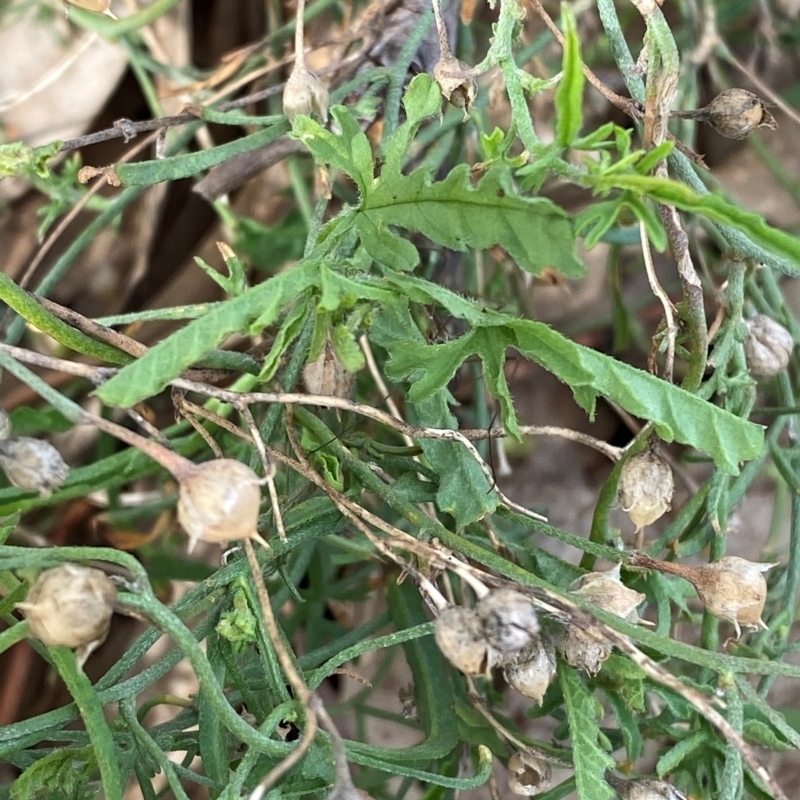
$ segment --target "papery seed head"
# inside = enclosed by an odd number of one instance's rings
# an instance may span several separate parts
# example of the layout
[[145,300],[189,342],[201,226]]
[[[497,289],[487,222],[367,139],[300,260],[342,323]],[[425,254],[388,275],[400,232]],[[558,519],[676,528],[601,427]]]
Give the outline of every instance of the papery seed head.
[[291,123],[297,115],[318,115],[324,124],[328,120],[329,92],[316,75],[303,64],[295,64],[284,89],[283,96],[283,111]]
[[261,498],[259,478],[250,467],[233,459],[217,459],[197,465],[180,484],[177,512],[178,520],[190,539],[190,553],[197,541],[221,543],[250,538],[258,538],[257,527]]
[[638,606],[646,599],[646,595],[630,589],[622,583],[620,575],[620,565],[616,564],[611,570],[588,573],[577,579],[570,587],[570,591],[583,597],[591,602],[600,609],[607,611],[629,621],[637,622],[639,618],[637,611]]
[[643,451],[630,457],[622,467],[618,489],[619,503],[635,525],[637,534],[647,526],[659,519],[670,508],[674,489],[674,482],[671,468],[666,460],[649,447]]
[[62,485],[68,477],[69,468],[56,448],[46,441],[29,437],[15,436],[0,441],[0,464],[12,484],[23,489],[36,491],[43,496],[48,496]]
[[705,107],[703,117],[717,132],[726,137],[736,139],[741,139],[745,138],[758,128],[765,127],[775,131],[777,123],[762,101],[754,94],[744,89],[734,88],[725,91],[715,97],[709,105]]
[[551,768],[549,763],[543,759],[525,751],[515,752],[509,759],[508,766],[508,786],[511,792],[517,795],[531,797],[543,793],[551,786]]
[[475,609],[481,623],[485,639],[493,649],[504,657],[513,657],[521,651],[531,646],[538,637],[540,627],[535,607],[527,596],[518,591],[508,588],[500,588],[492,591],[477,603]]
[[503,668],[504,676],[508,684],[522,694],[540,704],[549,686],[555,678],[557,672],[555,652],[552,643],[547,639],[537,639],[527,650],[520,654],[517,661],[505,664]]
[[303,371],[303,380],[307,391],[311,394],[336,397],[347,399],[352,397],[355,375],[346,369],[334,350],[329,337],[327,337],[322,352],[315,360],[307,363]]
[[16,605],[25,614],[32,635],[48,646],[65,646],[77,650],[80,666],[92,651],[104,641],[109,631],[116,591],[110,579],[100,570],[75,564],[67,563],[42,572],[31,587],[25,601]]
[[738,640],[741,634],[740,626],[756,629],[767,628],[761,618],[767,597],[768,589],[764,573],[777,564],[751,562],[745,559],[733,556],[726,556],[714,562],[695,569],[691,578],[700,599],[709,613],[734,625]]
[[439,86],[443,96],[454,106],[464,110],[464,120],[468,119],[477,94],[477,85],[474,75],[474,69],[462,61],[451,56],[446,58],[442,58],[435,64],[432,75]]
[[608,774],[605,778],[623,800],[687,800],[686,795],[670,784],[664,781],[654,780],[625,780]]
[[449,606],[440,612],[434,627],[435,639],[443,655],[456,667],[467,675],[486,675],[493,665],[494,657],[484,635],[480,620],[474,609],[458,606]]
[[748,368],[752,375],[762,377],[773,377],[787,368],[794,346],[793,338],[789,331],[766,315],[759,314],[746,322],[748,331],[744,343],[745,356]]
[[0,441],[8,439],[11,434],[11,424],[10,419],[4,410],[0,409]]

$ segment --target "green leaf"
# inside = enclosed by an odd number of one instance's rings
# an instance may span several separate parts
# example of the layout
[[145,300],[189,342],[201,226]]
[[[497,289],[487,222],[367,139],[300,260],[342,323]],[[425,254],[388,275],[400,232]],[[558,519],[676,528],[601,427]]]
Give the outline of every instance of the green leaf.
[[129,407],[161,391],[169,382],[219,344],[232,333],[245,332],[255,325],[259,330],[275,321],[283,307],[295,299],[316,282],[320,265],[316,262],[303,262],[293,268],[247,290],[241,295],[213,308],[210,312],[189,324],[152,348],[141,358],[124,368],[95,392],[106,405]]
[[476,186],[472,184],[470,165],[462,164],[453,169],[443,181],[433,182],[423,170],[417,170],[408,176],[392,173],[386,167],[374,185],[364,196],[357,215],[366,215],[377,228],[395,225],[421,233],[440,245],[458,251],[474,248],[485,249],[499,244],[522,269],[537,275],[550,267],[568,277],[579,277],[585,274],[585,267],[575,254],[573,224],[570,215],[545,198],[519,196],[513,186],[509,167],[500,164],[490,168]]
[[129,186],[143,186],[152,185],[160,182],[177,180],[195,176],[234,157],[263,147],[288,131],[288,122],[284,121],[255,133],[206,150],[134,163],[122,163],[114,165],[113,170],[122,185]]
[[373,160],[370,142],[353,117],[344,106],[336,105],[329,110],[340,131],[333,134],[308,116],[300,115],[294,119],[294,130],[288,135],[303,142],[318,163],[327,164],[348,174],[356,183],[362,197],[373,182]]
[[672,772],[687,758],[700,748],[704,749],[714,745],[714,736],[707,730],[695,732],[679,742],[659,758],[656,765],[656,772],[660,778]]
[[598,745],[600,735],[598,705],[587,686],[584,677],[559,659],[558,673],[565,703],[571,738],[577,791],[579,797],[595,800],[614,800],[615,793],[603,778],[606,771],[615,768],[615,763],[612,757]]
[[364,354],[359,346],[354,334],[344,323],[331,328],[331,343],[334,351],[347,371],[354,373],[364,368],[366,362]]
[[618,189],[644,195],[658,202],[700,214],[716,222],[727,224],[747,234],[754,243],[793,262],[796,266],[800,267],[800,241],[794,236],[769,226],[761,215],[746,211],[731,203],[720,196],[711,194],[699,195],[682,182],[636,174],[611,173],[599,176],[595,181],[595,188],[601,192]]
[[10,795],[13,800],[48,800],[60,797],[81,800],[96,797],[97,789],[88,787],[89,780],[97,768],[95,756],[91,747],[67,747],[58,749],[40,758],[23,772],[11,785]]
[[363,246],[372,258],[377,262],[391,269],[399,271],[409,271],[414,269],[419,261],[419,255],[415,246],[400,235],[394,232],[382,221],[376,222],[367,215],[359,214],[355,219],[355,228],[358,232]]
[[778,735],[772,727],[763,722],[753,719],[744,722],[743,729],[743,733],[745,740],[752,744],[769,747],[772,751],[783,752],[793,749],[793,745]]
[[466,359],[476,353],[481,359],[485,378],[489,389],[501,404],[503,422],[511,434],[520,437],[520,432],[504,370],[506,348],[514,343],[508,331],[499,327],[487,328],[476,328],[458,339],[439,345],[432,345],[411,341],[405,342],[393,348],[386,368],[388,377],[399,379],[408,378],[411,385],[408,395],[411,401],[418,402],[431,397],[449,382]]
[[[420,442],[428,464],[441,476],[436,498],[437,508],[451,515],[459,529],[494,512],[497,506],[497,497],[475,459],[460,444],[427,439]],[[370,339],[394,355],[408,346],[415,347],[422,343],[422,337],[411,318],[408,308],[398,303],[385,307],[377,314],[370,333]],[[449,394],[444,385],[439,390],[418,401],[408,401],[409,417],[419,424],[431,427],[457,429],[458,425],[448,406]],[[413,387],[414,379],[410,374],[409,381]]]
[[555,97],[555,106],[557,114],[556,131],[556,141],[563,148],[568,147],[578,135],[583,124],[582,105],[584,81],[583,66],[579,39],[574,15],[569,5],[562,2],[561,13],[564,37],[562,64],[562,76]]
[[[578,402],[591,414],[593,396],[598,394],[616,402],[631,414],[654,423],[659,434],[666,441],[675,440],[708,453],[719,467],[729,474],[738,474],[738,463],[761,456],[764,446],[763,428],[728,412],[683,389],[606,355],[577,344],[540,322],[519,319],[486,308],[445,288],[408,275],[395,273],[385,279],[414,302],[439,304],[456,317],[467,320],[472,326],[491,328],[491,335],[468,332],[464,346],[457,339],[442,345],[427,345],[420,339],[390,349],[392,358],[388,367],[399,375],[416,364],[420,371],[415,378],[421,385],[412,389],[416,398],[424,397],[445,386],[454,373],[454,363],[460,358],[484,351],[486,365],[502,362],[501,352],[510,345],[542,366],[572,388]],[[503,407],[505,425],[515,425],[510,398],[503,398],[503,383],[498,373],[496,389]]]
[[12,142],[0,145],[0,179],[22,175],[32,172],[44,179],[49,178],[49,171],[45,163],[58,153],[62,142],[56,142],[40,147],[33,148],[20,142]]

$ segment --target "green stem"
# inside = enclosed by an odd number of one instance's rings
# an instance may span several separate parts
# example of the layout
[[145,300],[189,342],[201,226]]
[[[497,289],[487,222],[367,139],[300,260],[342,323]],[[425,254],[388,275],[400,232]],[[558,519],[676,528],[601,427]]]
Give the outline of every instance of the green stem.
[[1,654],[27,637],[29,630],[29,625],[27,621],[22,621],[4,630],[0,635],[0,654]]
[[217,681],[212,667],[192,633],[175,614],[151,596],[121,593],[118,600],[123,606],[140,613],[148,618],[161,630],[173,638],[183,654],[190,662],[199,682],[201,690],[211,706],[218,715],[221,723],[237,738],[248,745],[273,756],[283,757],[291,751],[292,746],[268,738],[246,723],[232,708]]
[[112,734],[104,715],[102,706],[96,693],[87,676],[78,666],[74,652],[64,647],[52,647],[48,649],[52,660],[79,710],[95,754],[100,771],[105,800],[122,800],[123,786]]
[[54,339],[60,344],[84,355],[113,364],[126,364],[132,361],[133,357],[103,342],[98,342],[59,319],[37,302],[33,295],[22,289],[6,275],[0,272],[0,300],[11,308],[23,319]]
[[160,767],[165,776],[170,787],[177,800],[190,800],[183,787],[171,761],[166,756],[162,749],[139,722],[137,717],[134,698],[124,698],[119,705],[120,714],[131,732],[138,746],[142,748]]

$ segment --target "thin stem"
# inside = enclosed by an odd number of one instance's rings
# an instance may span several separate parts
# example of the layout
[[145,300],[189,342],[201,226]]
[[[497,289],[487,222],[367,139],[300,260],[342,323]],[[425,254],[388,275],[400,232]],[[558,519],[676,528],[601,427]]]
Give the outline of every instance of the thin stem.
[[675,323],[672,304],[659,282],[655,270],[647,231],[644,222],[640,221],[639,225],[642,250],[647,276],[652,290],[661,303],[664,313],[667,331],[667,350],[663,376],[666,381],[672,382],[675,353],[675,342],[677,334],[677,327]]

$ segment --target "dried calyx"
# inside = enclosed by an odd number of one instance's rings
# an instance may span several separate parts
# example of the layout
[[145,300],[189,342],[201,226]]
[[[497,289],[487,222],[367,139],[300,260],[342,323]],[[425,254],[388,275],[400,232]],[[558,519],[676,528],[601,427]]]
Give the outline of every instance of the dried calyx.
[[302,63],[296,63],[285,86],[283,94],[283,111],[291,123],[297,115],[318,115],[324,123],[328,120],[329,92],[317,76]]
[[0,409],[0,441],[7,439],[11,434],[11,423],[7,414],[4,410]]
[[439,86],[443,96],[453,105],[458,108],[463,109],[465,122],[470,116],[472,107],[477,95],[477,86],[474,69],[464,62],[451,55],[443,55],[434,67],[433,76]]
[[347,399],[351,398],[354,385],[355,375],[347,370],[336,353],[328,336],[325,341],[322,351],[316,359],[307,363],[303,371],[303,381],[307,391],[311,394],[336,397]]
[[667,782],[656,780],[627,780],[607,773],[606,780],[616,791],[622,800],[687,800],[686,795]]
[[555,648],[548,637],[543,637],[535,642],[527,649],[518,655],[518,660],[503,666],[503,671],[506,682],[512,687],[525,696],[541,704],[548,688],[557,675]]
[[641,548],[644,540],[644,529],[657,520],[670,509],[674,490],[674,481],[672,471],[667,461],[659,455],[657,442],[651,441],[643,451],[628,458],[621,470],[618,488],[618,501],[635,525],[636,549]]
[[474,609],[462,606],[450,606],[442,609],[435,623],[435,637],[440,650],[454,666],[469,675],[486,675],[495,666],[514,662],[538,640],[539,624],[535,609],[531,601],[522,593],[512,589],[503,588],[488,592],[476,605]]
[[746,321],[747,329],[747,334],[744,341],[744,347],[746,362],[751,375],[762,377],[773,377],[787,368],[794,346],[794,341],[789,331],[766,315],[760,314]]
[[665,573],[677,575],[691,582],[706,610],[712,615],[729,622],[735,627],[737,641],[741,636],[741,627],[767,629],[761,617],[767,597],[767,584],[763,573],[777,564],[757,563],[733,556],[727,556],[709,564],[698,567],[657,560],[635,553],[630,560],[631,565],[654,569]]
[[[632,622],[639,622],[637,608],[647,597],[643,594],[627,588],[620,580],[620,565],[606,572],[593,572],[583,576],[572,584],[571,592],[589,601],[596,607]],[[595,675],[611,653],[612,646],[607,642],[599,639],[589,631],[575,625],[569,625],[564,633],[560,644],[562,652],[567,663],[576,668],[582,669],[591,675]]]
[[69,468],[56,448],[48,442],[34,438],[21,436],[14,436],[0,440],[0,465],[11,483],[19,488],[36,491],[43,496],[48,496],[65,482],[68,476]]
[[509,758],[507,780],[510,791],[517,795],[531,797],[543,793],[551,786],[551,768],[549,763],[543,759],[529,752],[521,751],[515,753]]
[[673,116],[680,118],[693,119],[710,124],[717,132],[726,137],[734,139],[744,139],[758,128],[765,127],[774,131],[777,127],[777,123],[763,101],[756,95],[744,89],[734,88],[725,91],[715,97],[707,106],[689,111],[673,112]]
[[257,531],[261,495],[260,491],[261,480],[249,466],[233,459],[219,459],[197,464],[155,442],[150,441],[132,431],[102,418],[84,412],[84,421],[137,448],[156,461],[176,478],[179,484],[178,517],[180,523],[189,537],[189,553],[198,541],[224,543],[241,539],[253,539],[267,545]]
[[116,591],[112,581],[100,570],[71,563],[67,563],[42,572],[31,587],[25,601],[16,605],[25,615],[32,635],[48,646],[65,646],[76,650],[79,666],[83,664],[91,652],[105,640],[109,631]]

